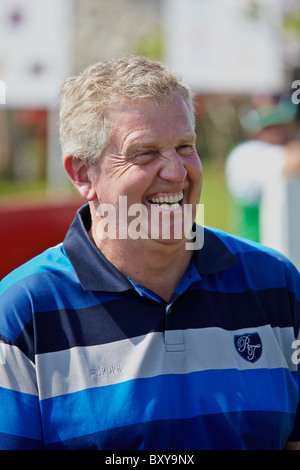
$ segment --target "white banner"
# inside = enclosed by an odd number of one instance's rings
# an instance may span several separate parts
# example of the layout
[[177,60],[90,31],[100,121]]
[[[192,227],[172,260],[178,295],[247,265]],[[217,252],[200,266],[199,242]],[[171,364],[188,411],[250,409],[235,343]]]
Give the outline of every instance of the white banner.
[[271,93],[281,91],[284,87],[284,72],[281,41],[281,21],[280,0],[198,0],[165,0],[164,22],[165,30],[165,62],[174,70],[182,75],[196,91],[204,93],[228,93],[249,94],[261,92]]
[[260,210],[260,240],[262,244],[270,247],[279,251],[289,258],[294,263],[298,270],[300,270],[300,215],[299,211],[300,191],[300,178],[294,178],[286,179],[281,174],[275,179],[273,178],[268,181],[264,189]]
[[0,0],[0,82],[5,84],[6,94],[6,106],[15,108],[50,107],[55,105],[59,89],[63,81],[70,73],[72,64],[71,43],[72,7],[72,0]]

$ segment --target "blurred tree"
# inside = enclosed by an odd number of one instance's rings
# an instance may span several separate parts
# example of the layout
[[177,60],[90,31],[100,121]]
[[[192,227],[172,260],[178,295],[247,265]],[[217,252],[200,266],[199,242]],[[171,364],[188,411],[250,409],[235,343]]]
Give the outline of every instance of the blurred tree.
[[289,32],[293,33],[300,38],[300,8],[299,11],[295,13],[287,15],[284,20],[283,25],[285,30]]
[[155,60],[163,60],[163,34],[161,28],[157,27],[145,35],[139,42],[135,51],[136,54]]

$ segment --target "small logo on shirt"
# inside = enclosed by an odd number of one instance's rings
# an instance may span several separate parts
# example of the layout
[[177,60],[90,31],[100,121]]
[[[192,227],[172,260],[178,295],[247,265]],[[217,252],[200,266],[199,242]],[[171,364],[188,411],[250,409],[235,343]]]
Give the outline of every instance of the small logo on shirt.
[[115,374],[121,373],[121,365],[119,364],[110,364],[112,365],[98,366],[94,366],[90,368],[90,372],[93,377],[105,376]]
[[242,335],[234,335],[234,341],[235,347],[239,354],[246,360],[250,362],[256,362],[260,357],[262,353],[262,344],[261,339],[258,333],[247,333]]

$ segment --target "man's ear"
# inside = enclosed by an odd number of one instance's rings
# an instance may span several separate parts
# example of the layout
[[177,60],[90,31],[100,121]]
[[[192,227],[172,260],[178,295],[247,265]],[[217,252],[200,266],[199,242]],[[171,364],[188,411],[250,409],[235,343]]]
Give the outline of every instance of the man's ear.
[[67,154],[63,160],[64,167],[74,186],[83,198],[87,201],[91,201],[95,199],[96,194],[91,176],[91,165],[79,158],[74,157],[73,155]]

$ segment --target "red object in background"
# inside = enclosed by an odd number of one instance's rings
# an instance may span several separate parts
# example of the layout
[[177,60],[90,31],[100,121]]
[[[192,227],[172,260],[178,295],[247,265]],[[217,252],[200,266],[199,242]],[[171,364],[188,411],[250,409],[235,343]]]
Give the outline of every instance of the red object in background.
[[0,280],[14,269],[46,249],[63,241],[67,231],[75,216],[77,209],[85,202],[81,200],[76,199],[65,203],[55,203],[35,205],[4,207],[0,207],[0,247],[1,252],[0,259]]

